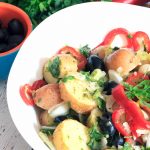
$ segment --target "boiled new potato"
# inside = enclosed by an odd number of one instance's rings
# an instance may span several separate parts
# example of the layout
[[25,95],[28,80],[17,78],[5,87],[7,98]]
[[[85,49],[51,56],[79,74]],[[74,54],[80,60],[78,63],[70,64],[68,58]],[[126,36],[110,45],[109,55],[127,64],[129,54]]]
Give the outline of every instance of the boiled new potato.
[[53,142],[56,148],[56,150],[90,150],[90,149],[87,144],[89,140],[88,128],[79,122],[75,120],[69,119],[67,119],[58,125],[55,130],[53,136]]
[[47,110],[52,107],[60,103],[61,101],[62,103],[62,100],[60,96],[60,94],[59,85],[57,84],[48,84],[36,90],[33,95],[33,99],[36,105],[41,108]]
[[[59,85],[61,97],[64,101],[66,101],[70,102],[71,106],[71,108],[77,112],[78,113],[85,113],[89,112],[97,106],[96,102],[93,97],[92,93],[96,88],[97,85],[94,83],[89,82],[85,79],[79,77],[80,75],[80,73],[75,73],[79,75],[78,76],[73,78],[74,79],[68,80],[65,82],[61,82]],[[69,79],[69,76],[68,77]]]
[[60,54],[58,55],[54,57],[53,57],[45,63],[43,70],[43,75],[45,80],[49,83],[56,83],[58,80],[58,78],[62,78],[70,72],[76,72],[78,68],[77,67],[77,61],[72,55],[68,54]]

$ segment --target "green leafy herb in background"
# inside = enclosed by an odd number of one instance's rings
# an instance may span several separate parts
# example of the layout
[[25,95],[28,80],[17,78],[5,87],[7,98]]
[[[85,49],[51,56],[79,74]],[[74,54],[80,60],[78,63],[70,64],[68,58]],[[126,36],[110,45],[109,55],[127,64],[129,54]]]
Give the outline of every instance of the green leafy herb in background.
[[81,54],[82,54],[86,57],[89,57],[91,49],[87,46],[89,45],[86,45],[84,46],[79,49]]
[[6,2],[17,6],[23,9],[30,17],[32,21],[34,29],[41,21],[42,21],[49,16],[54,13],[60,10],[69,6],[71,6],[77,4],[92,1],[94,0],[3,0],[1,1]]

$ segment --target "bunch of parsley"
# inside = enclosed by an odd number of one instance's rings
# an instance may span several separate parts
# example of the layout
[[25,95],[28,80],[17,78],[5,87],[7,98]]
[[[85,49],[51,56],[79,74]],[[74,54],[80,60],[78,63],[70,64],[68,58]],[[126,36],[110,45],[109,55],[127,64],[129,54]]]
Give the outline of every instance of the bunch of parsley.
[[93,1],[94,0],[1,0],[4,2],[12,4],[17,6],[21,8],[28,14],[32,21],[33,25],[33,27],[36,27],[39,23],[52,14],[60,10],[69,6],[70,6],[81,3]]

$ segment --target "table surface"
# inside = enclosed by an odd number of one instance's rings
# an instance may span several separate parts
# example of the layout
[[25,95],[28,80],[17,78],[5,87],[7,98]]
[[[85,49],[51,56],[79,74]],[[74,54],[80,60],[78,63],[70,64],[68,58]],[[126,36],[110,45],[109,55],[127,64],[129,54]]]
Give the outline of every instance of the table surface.
[[6,95],[7,81],[0,81],[0,150],[32,150],[32,149],[26,142],[22,137],[16,128],[11,118],[8,108],[7,104]]

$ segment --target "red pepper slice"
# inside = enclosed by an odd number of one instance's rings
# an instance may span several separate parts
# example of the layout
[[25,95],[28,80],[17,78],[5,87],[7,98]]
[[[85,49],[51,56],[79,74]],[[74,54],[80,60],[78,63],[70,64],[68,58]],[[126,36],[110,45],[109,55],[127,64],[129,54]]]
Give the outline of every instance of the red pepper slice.
[[120,85],[116,86],[116,87],[112,89],[112,96],[113,96],[115,101],[124,108],[127,114],[127,115],[131,117],[135,123],[136,125],[138,121],[138,125],[137,125],[139,129],[150,129],[150,122],[149,122],[145,120],[142,112],[138,104],[135,102],[131,100],[129,100],[125,94],[125,93],[124,89],[122,85]]
[[74,48],[69,46],[64,46],[66,47],[61,48],[58,53],[59,54],[65,53],[69,53],[78,60],[78,69],[80,70],[84,69],[87,62],[86,56],[85,58],[84,55],[83,55]]
[[43,86],[47,84],[44,80],[38,80],[33,83],[31,88],[32,90],[36,90]]
[[102,43],[100,43],[97,47],[101,46],[102,45],[111,45],[113,41],[117,35],[122,35],[123,37],[121,38],[125,39],[127,44],[122,46],[122,47],[131,48],[132,48],[132,39],[130,38],[129,37],[130,34],[129,31],[123,28],[116,28],[112,30],[105,36],[105,37]]
[[20,93],[20,95],[23,101],[28,105],[29,105],[33,106],[34,104],[34,102],[32,98],[32,86],[28,84],[24,84],[26,85],[21,86],[19,91]]
[[145,80],[149,80],[149,76],[139,72],[135,72],[131,74],[131,76],[130,74],[126,80],[127,83],[133,86],[136,86],[140,81]]
[[141,31],[138,31],[134,33],[132,38],[133,42],[133,47],[135,52],[136,51],[140,50],[141,46],[141,42],[140,44],[139,39],[143,40],[142,41],[143,46],[145,47],[147,52],[149,53],[150,51],[150,41],[149,37],[145,32]]

